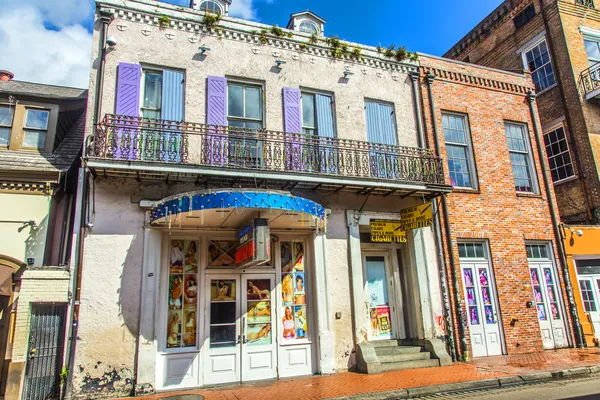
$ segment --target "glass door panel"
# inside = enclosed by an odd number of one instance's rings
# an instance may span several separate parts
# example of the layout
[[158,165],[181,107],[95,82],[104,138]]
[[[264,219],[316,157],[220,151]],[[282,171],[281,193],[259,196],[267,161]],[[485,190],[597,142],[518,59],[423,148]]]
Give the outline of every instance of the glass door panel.
[[369,339],[390,339],[393,335],[391,310],[390,306],[388,282],[388,265],[384,256],[366,256],[364,261],[366,282],[365,282],[368,305],[369,319]]
[[220,347],[231,347],[236,345],[236,322],[237,318],[236,307],[236,280],[211,280],[210,318],[210,327],[209,342],[211,348]]

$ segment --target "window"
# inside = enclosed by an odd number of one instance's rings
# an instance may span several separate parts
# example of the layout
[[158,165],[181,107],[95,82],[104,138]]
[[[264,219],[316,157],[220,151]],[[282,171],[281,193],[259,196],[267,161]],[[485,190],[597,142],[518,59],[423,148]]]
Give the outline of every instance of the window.
[[465,116],[453,114],[443,114],[442,116],[444,135],[446,146],[451,184],[456,187],[472,188],[476,188],[475,178],[473,173],[474,169],[474,165],[467,120]]
[[565,134],[564,128],[561,127],[544,135],[544,140],[553,183],[570,177],[574,175],[574,172],[571,158]]
[[331,96],[322,94],[306,92],[302,92],[301,96],[302,118],[302,130],[303,134],[334,138],[335,130],[333,122],[333,112],[332,107],[333,101]]
[[141,110],[142,117],[146,118],[157,119],[157,120],[161,119],[162,90],[163,76],[162,71],[150,70],[143,70],[143,100]]
[[260,87],[234,83],[228,84],[228,126],[250,129],[262,129],[262,95]]
[[300,23],[299,27],[299,31],[302,32],[312,34],[317,34],[319,31],[317,27],[313,22],[305,20]]
[[597,310],[596,304],[594,298],[592,281],[587,279],[579,280],[579,283],[584,306],[585,312],[596,312]]
[[217,14],[222,14],[221,8],[218,4],[213,1],[204,1],[200,6],[200,10],[209,12]]
[[534,180],[534,176],[531,164],[532,163],[529,146],[526,133],[525,126],[520,124],[506,123],[505,128],[509,151],[510,159],[512,167],[516,192],[528,192],[532,193],[536,191]]
[[524,60],[525,66],[532,74],[532,78],[537,92],[542,91],[556,84],[556,82],[550,57],[547,46],[546,41],[544,40],[538,43],[527,51],[524,52]]
[[24,128],[23,147],[40,149],[44,149],[46,141],[46,137],[48,128],[49,112],[48,110],[32,109],[27,109],[26,112]]
[[373,143],[391,145],[396,145],[397,141],[395,127],[395,116],[394,107],[392,104],[376,102],[377,101],[366,101],[365,106],[366,110],[367,130],[367,137],[369,142]]
[[588,38],[583,40],[584,42],[588,59],[591,67],[597,63],[600,62],[600,44],[597,40],[593,40]]
[[514,24],[517,31],[519,29],[529,22],[535,17],[535,8],[533,2],[516,16],[513,19]]
[[486,258],[484,248],[484,243],[458,243],[459,257],[462,258]]
[[547,245],[541,244],[528,244],[527,246],[526,244],[526,249],[527,257],[531,259],[549,259],[548,253],[548,249]]
[[0,106],[0,147],[8,147],[10,142],[11,130],[13,120],[14,112],[14,107],[8,106]]

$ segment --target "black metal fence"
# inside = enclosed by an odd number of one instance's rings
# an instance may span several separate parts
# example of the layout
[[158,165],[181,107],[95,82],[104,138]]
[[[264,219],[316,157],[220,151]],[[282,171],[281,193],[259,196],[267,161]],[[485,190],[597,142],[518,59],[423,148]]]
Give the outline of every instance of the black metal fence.
[[97,125],[86,156],[102,159],[204,166],[282,172],[292,172],[296,174],[318,174],[331,176],[365,178],[435,184],[444,184],[444,178],[440,159],[429,150],[416,148],[378,144],[368,142],[264,130],[253,130],[231,127],[172,121],[156,120],[109,114]]
[[590,8],[595,8],[594,4],[594,0],[575,0],[575,4],[581,5]]
[[580,79],[580,84],[585,94],[587,94],[599,88],[600,88],[600,63],[596,63],[596,64],[585,70],[581,72]]

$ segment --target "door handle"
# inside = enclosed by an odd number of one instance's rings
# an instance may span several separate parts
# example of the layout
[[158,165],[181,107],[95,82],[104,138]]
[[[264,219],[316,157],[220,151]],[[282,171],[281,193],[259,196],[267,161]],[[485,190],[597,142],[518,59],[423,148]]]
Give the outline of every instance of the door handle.
[[238,335],[237,338],[236,345],[239,344],[240,344],[240,335]]
[[247,340],[246,335],[243,335],[243,344],[249,343],[248,342],[248,338]]

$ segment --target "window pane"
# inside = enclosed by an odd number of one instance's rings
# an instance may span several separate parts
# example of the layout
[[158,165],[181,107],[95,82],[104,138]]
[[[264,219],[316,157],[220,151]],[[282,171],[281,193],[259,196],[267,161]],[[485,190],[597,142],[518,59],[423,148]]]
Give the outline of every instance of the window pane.
[[600,60],[600,50],[598,44],[599,43],[595,41],[585,40],[584,41],[587,55],[589,60]]
[[243,117],[243,87],[236,85],[228,85],[228,116]]
[[42,149],[45,147],[46,131],[30,130],[25,130],[24,133],[23,143],[23,147],[26,147]]
[[544,141],[552,178],[554,182],[560,180],[570,177],[574,175],[571,158],[565,134],[564,129],[561,127],[544,135]]
[[144,98],[144,102],[143,106],[148,108],[159,109],[161,108],[162,96],[162,74],[154,72],[146,72],[145,75]]
[[314,95],[310,94],[302,94],[302,105],[303,127],[310,128],[315,128],[315,99]]
[[26,128],[43,129],[43,130],[47,129],[48,124],[49,112],[45,110],[40,110],[28,109],[26,115],[26,119],[25,126]]
[[555,80],[552,65],[550,61],[550,58],[545,41],[543,41],[525,54],[527,68],[531,71],[533,81],[536,87],[536,91],[540,91],[549,87],[555,84]]
[[200,9],[202,11],[208,11],[217,14],[221,14],[221,10],[220,8],[215,2],[211,1],[206,1],[201,4]]
[[302,23],[301,21],[299,28],[300,32],[302,32],[314,34],[318,33],[318,29],[316,25],[313,23],[309,21],[303,21]]
[[6,128],[0,127],[0,146],[8,146],[10,141],[11,128]]
[[245,87],[245,117],[255,119],[261,119],[261,100],[260,89],[251,87]]
[[14,107],[0,107],[0,125],[5,126],[12,126],[12,122],[14,113]]

